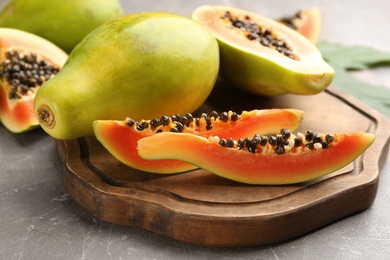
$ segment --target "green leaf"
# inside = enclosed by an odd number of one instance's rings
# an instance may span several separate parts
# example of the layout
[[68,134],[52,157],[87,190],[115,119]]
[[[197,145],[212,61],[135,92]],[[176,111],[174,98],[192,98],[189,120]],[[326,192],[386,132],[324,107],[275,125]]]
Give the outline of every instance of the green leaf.
[[336,71],[336,75],[332,84],[331,85],[344,92],[352,95],[356,97],[363,102],[367,104],[381,113],[386,116],[390,118],[390,89],[378,86],[371,85],[371,84],[361,81],[344,69],[333,66]]
[[358,46],[349,47],[338,44],[334,44],[326,42],[320,42],[318,46],[324,58],[335,70],[335,78],[331,85],[344,92],[352,95],[372,107],[386,116],[390,118],[390,89],[383,87],[370,84],[362,81],[347,71],[354,70],[362,70],[380,66],[390,66],[390,53],[379,51],[368,47]]
[[361,46],[345,46],[338,44],[321,41],[317,45],[321,52],[325,60],[331,63],[336,64],[341,67],[347,70],[359,70],[366,69],[379,66],[390,65],[390,53],[383,52],[369,47]]

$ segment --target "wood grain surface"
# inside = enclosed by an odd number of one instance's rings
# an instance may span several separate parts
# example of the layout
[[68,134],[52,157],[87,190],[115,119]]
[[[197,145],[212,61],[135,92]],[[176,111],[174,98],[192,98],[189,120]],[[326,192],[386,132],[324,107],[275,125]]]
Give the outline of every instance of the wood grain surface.
[[377,190],[380,170],[386,157],[390,140],[390,124],[387,119],[354,98],[331,88],[320,94],[312,96],[297,96],[289,95],[272,98],[255,97],[236,90],[223,82],[219,81],[210,97],[197,112],[222,111],[230,109],[236,111],[267,108],[297,108],[305,111],[305,117],[300,128],[301,132],[308,129],[319,132],[350,131],[361,130],[374,133],[378,136],[373,145],[360,157],[354,162],[342,169],[317,180],[301,184],[274,186],[246,185],[223,179],[201,169],[185,173],[172,175],[160,175],[141,172],[126,166],[118,161],[93,137],[66,141],[56,140],[57,150],[64,163],[64,172],[65,184],[71,197],[89,212],[104,221],[119,225],[144,229],[176,240],[208,246],[231,247],[272,244],[293,238],[314,230],[368,208],[374,201]]

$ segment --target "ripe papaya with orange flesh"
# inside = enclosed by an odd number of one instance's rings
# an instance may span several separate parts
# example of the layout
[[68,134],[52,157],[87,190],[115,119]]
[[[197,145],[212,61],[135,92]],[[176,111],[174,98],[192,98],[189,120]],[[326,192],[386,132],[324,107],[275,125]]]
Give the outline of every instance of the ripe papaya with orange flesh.
[[56,75],[65,62],[68,56],[65,52],[55,45],[47,40],[36,35],[19,30],[6,28],[0,28],[0,122],[10,131],[16,133],[24,132],[39,127],[39,123],[35,116],[33,105],[34,99],[36,92],[42,84]]
[[204,103],[214,86],[218,75],[219,63],[219,51],[216,39],[201,25],[188,18],[179,15],[156,12],[131,14],[100,26],[85,37],[70,54],[68,60],[56,77],[46,83],[38,90],[34,103],[36,115],[43,129],[50,135],[58,139],[71,139],[94,134],[92,123],[97,120],[122,120],[128,116],[138,121],[144,118],[152,118],[167,114],[193,112]]
[[363,153],[375,140],[375,134],[360,132],[326,134],[315,134],[309,131],[305,134],[299,133],[295,135],[286,129],[282,129],[279,135],[265,137],[260,135],[255,135],[251,138],[237,140],[214,137],[207,138],[189,134],[178,134],[167,132],[154,135],[138,140],[138,151],[140,156],[145,159],[153,160],[170,159],[181,160],[195,165],[219,176],[239,182],[251,184],[276,185],[299,183],[315,179],[333,172],[347,165]]
[[203,114],[199,117],[194,118],[191,114],[167,116],[136,122],[132,119],[128,118],[123,121],[107,120],[96,120],[93,125],[95,136],[106,149],[116,158],[123,163],[133,168],[148,172],[163,174],[170,174],[188,171],[198,167],[181,161],[169,160],[150,161],[142,159],[138,154],[137,149],[137,142],[141,139],[162,132],[175,132],[186,133],[208,137],[214,135],[225,137],[244,138],[255,133],[267,134],[276,133],[281,127],[286,127],[294,130],[298,128],[303,118],[303,111],[294,109],[266,109],[262,110],[243,111],[240,115],[231,111],[222,113],[212,112],[208,114]]
[[226,6],[202,6],[193,11],[192,18],[202,24],[217,38],[220,49],[220,76],[237,87],[250,93],[263,96],[276,96],[286,94],[311,95],[320,93],[332,82],[334,75],[334,69],[324,61],[320,52],[316,46],[301,34],[274,20],[248,11]]
[[0,11],[0,27],[14,28],[35,34],[52,42],[68,53],[90,32],[102,24],[123,16],[123,10],[119,0],[63,0],[59,1],[45,0],[10,0],[6,6]]
[[322,21],[320,8],[316,7],[312,7],[312,8],[300,10],[293,15],[281,17],[277,21],[295,30],[304,36],[308,39],[313,43],[317,43],[320,35],[321,29],[321,23]]

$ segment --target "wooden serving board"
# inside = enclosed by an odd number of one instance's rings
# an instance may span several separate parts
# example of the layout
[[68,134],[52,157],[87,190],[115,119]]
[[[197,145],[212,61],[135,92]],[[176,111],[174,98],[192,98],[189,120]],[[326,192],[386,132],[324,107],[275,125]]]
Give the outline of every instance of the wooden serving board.
[[390,123],[386,118],[355,99],[331,88],[320,94],[313,96],[297,96],[289,95],[272,98],[255,97],[238,91],[219,81],[215,89],[200,111],[205,112],[212,110],[225,111],[230,109],[236,111],[267,108],[297,108],[305,111],[305,116],[300,131],[309,129],[319,132],[350,131],[360,130],[376,133],[377,137],[373,145],[353,163],[342,169],[329,175],[311,182],[292,185],[272,186],[253,186],[226,180],[202,170],[173,175],[160,175],[140,172],[122,164],[106,151],[94,137],[65,141],[56,140],[58,152],[64,163],[64,176],[67,189],[72,198],[93,215],[102,220],[114,224],[141,228],[176,240],[208,246],[220,246],[229,247],[271,244],[293,238],[368,208],[376,197],[379,178],[379,172],[388,152]]

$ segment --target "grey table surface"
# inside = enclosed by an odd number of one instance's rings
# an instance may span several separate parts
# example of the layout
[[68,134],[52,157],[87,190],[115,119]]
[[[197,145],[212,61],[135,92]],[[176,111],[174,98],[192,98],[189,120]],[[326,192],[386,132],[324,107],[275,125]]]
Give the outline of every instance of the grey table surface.
[[[62,163],[58,158],[53,139],[40,130],[17,135],[12,134],[0,125],[0,259],[249,259],[390,259],[390,179],[390,154],[381,173],[379,188],[376,199],[369,209],[295,239],[274,245],[245,248],[214,248],[202,247],[171,240],[142,230],[120,227],[100,221],[76,204],[69,196],[64,185]],[[199,1],[142,0],[144,1],[122,1],[126,13],[145,11],[162,11],[178,13],[187,16],[198,6],[204,4],[216,4],[231,5],[261,13],[274,18],[291,13],[299,9],[317,6],[321,7],[323,18],[321,39],[348,45],[361,44],[390,52],[390,10],[390,1],[384,0],[308,1],[248,1]],[[355,73],[360,79],[390,88],[390,72],[388,67]],[[0,9],[5,5],[6,0],[0,0]]]

